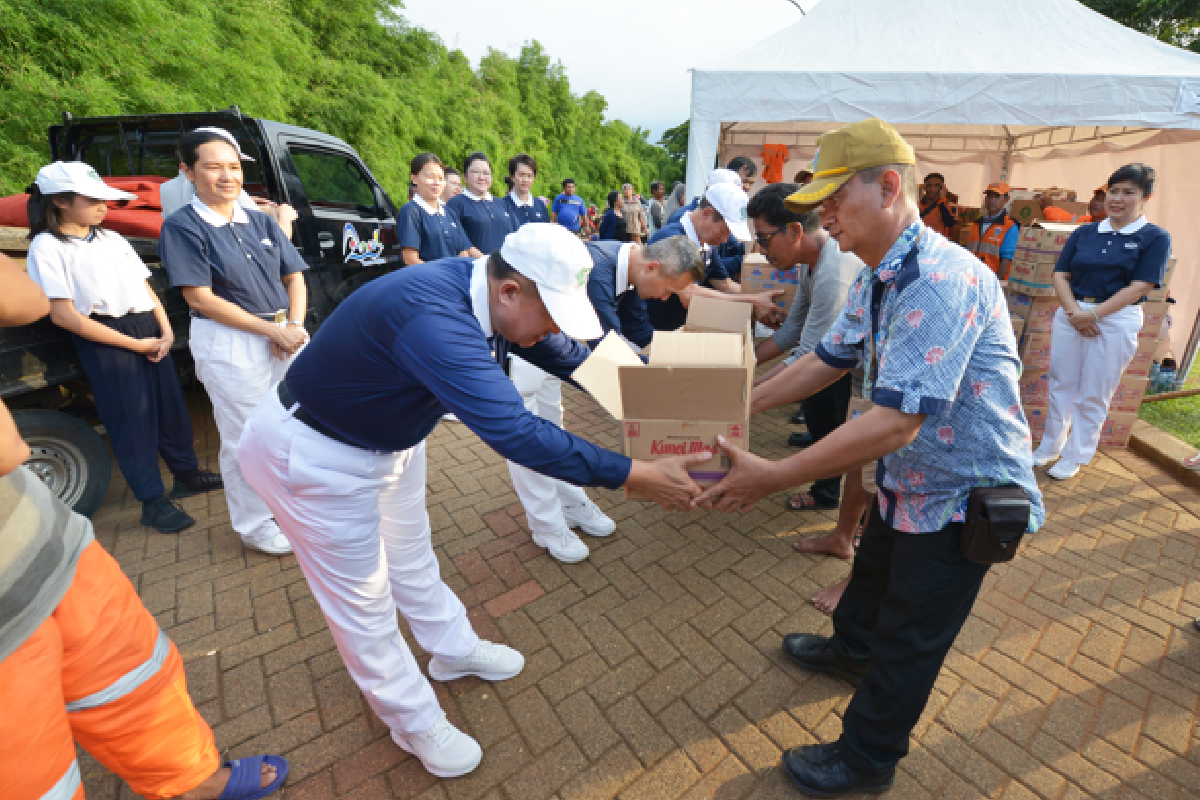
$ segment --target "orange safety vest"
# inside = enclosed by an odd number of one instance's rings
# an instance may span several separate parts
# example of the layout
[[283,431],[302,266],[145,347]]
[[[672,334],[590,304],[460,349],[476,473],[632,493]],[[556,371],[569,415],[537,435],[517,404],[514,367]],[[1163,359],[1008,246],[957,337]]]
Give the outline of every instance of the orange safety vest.
[[945,224],[943,218],[942,211],[943,205],[953,216],[957,217],[955,208],[945,201],[938,201],[929,210],[922,212],[922,221],[928,227],[934,230],[943,236],[949,237],[950,227]]
[[[998,278],[1002,280],[1007,280],[1008,274],[1000,274],[1000,249],[1009,230],[1017,226],[1017,222],[1004,213],[1001,222],[985,223],[981,220],[971,224],[966,248],[976,255],[996,273]],[[981,237],[980,232],[983,224],[988,224],[988,229]]]

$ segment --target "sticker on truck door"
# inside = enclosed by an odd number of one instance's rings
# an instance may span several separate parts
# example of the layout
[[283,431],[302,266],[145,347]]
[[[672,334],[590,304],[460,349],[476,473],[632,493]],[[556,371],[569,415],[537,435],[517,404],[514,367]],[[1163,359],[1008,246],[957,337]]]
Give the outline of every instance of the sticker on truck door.
[[380,230],[376,228],[372,238],[368,240],[360,240],[356,229],[352,223],[345,223],[343,231],[343,241],[344,263],[354,261],[358,262],[365,266],[386,263],[381,256],[385,247],[380,240]]

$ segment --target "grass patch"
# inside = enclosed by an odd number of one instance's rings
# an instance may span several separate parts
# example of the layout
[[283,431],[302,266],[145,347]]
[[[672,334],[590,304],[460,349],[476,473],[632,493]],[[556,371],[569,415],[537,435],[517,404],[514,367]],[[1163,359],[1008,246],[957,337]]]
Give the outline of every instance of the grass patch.
[[1180,399],[1143,403],[1139,414],[1140,418],[1197,448],[1200,449],[1200,395]]

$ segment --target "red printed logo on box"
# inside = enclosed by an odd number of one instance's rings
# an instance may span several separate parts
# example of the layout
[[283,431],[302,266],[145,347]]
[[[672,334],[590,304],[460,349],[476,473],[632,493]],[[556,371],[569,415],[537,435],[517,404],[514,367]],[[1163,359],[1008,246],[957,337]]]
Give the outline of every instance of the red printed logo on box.
[[728,436],[731,438],[742,438],[743,434],[743,426],[739,424],[732,424],[728,426]]
[[636,438],[640,437],[640,423],[636,422],[625,422],[625,434],[627,438]]

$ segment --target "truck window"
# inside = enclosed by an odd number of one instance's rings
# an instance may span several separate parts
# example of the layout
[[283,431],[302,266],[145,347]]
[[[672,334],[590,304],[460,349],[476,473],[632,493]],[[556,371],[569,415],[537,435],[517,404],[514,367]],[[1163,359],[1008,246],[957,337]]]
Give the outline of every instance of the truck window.
[[[129,121],[120,126],[116,124],[87,124],[78,126],[78,148],[76,158],[94,167],[100,175],[107,177],[148,176],[174,177],[179,172],[178,143],[183,132],[199,126],[199,121],[182,124],[178,120],[145,121]],[[252,162],[243,162],[244,189],[252,195],[266,197],[266,188],[262,183],[261,163],[261,159]],[[241,128],[231,125],[220,125],[236,136],[243,151],[258,158],[257,148]]]
[[290,153],[310,205],[315,209],[325,209],[357,213],[363,216],[379,217],[373,186],[356,163],[344,155],[324,151],[290,147]]

